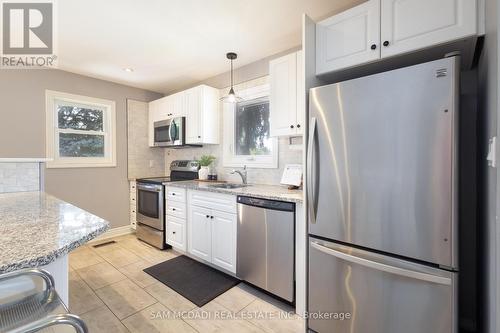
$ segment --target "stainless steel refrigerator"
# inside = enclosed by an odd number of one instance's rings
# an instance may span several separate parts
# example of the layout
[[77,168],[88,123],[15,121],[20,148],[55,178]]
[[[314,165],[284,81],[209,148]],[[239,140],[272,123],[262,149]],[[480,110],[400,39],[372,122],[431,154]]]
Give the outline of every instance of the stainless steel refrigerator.
[[316,88],[310,90],[309,125],[307,161],[307,180],[309,251],[308,310],[310,314],[309,329],[321,333],[429,333],[457,332],[458,235],[457,208],[459,59],[453,57]]

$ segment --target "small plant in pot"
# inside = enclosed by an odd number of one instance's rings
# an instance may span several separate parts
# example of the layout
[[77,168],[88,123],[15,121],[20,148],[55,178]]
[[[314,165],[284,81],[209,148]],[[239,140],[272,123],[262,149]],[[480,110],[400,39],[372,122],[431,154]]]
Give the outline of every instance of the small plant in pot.
[[202,180],[207,180],[208,178],[210,165],[214,162],[216,158],[214,156],[210,155],[202,155],[198,161],[200,165],[199,175],[199,179]]

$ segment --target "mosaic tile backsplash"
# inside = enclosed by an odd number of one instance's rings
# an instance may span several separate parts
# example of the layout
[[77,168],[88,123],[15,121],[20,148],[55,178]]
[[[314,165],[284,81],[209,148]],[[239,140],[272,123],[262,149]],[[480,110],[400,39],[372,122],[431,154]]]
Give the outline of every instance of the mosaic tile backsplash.
[[0,193],[16,192],[37,191],[40,189],[40,163],[0,163]]

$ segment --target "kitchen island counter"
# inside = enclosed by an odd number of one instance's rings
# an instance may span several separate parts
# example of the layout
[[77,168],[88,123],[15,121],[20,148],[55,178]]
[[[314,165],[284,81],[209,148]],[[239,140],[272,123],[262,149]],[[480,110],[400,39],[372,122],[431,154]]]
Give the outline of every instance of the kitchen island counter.
[[38,267],[47,265],[66,255],[71,251],[103,233],[110,227],[108,222],[75,206],[43,192],[22,192],[18,193],[8,193],[0,194],[0,274],[24,268]]

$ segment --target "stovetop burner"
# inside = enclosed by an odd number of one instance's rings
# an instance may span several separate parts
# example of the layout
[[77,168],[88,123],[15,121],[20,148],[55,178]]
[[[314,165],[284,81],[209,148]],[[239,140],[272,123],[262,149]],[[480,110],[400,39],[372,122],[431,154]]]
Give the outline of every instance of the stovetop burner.
[[171,181],[171,177],[167,177],[169,176],[165,177],[157,177],[145,178],[137,179],[138,182],[147,183],[157,184],[161,184],[165,182],[169,182]]
[[157,184],[161,184],[167,182],[177,181],[192,180],[198,179],[198,174],[199,164],[197,161],[185,160],[176,160],[171,162],[170,169],[170,176],[162,177],[154,177],[138,179],[136,180],[139,182]]

